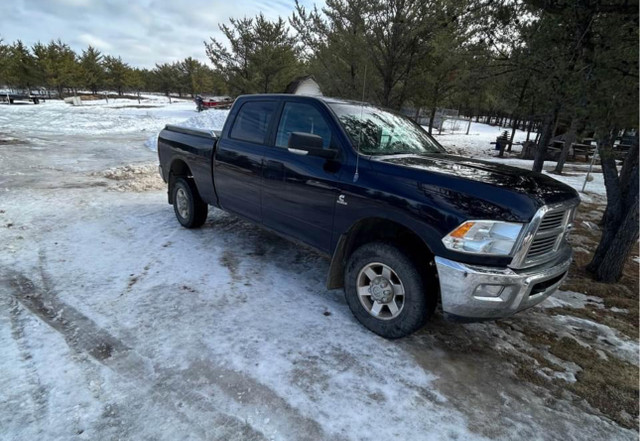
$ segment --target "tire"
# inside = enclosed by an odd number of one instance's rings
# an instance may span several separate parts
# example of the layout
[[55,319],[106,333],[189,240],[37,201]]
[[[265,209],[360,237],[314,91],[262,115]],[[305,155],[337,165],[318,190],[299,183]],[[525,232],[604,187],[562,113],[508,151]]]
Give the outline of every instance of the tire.
[[346,300],[353,314],[360,323],[373,332],[387,339],[394,339],[406,336],[420,329],[433,314],[437,292],[426,293],[426,271],[419,271],[408,255],[396,247],[383,242],[372,242],[362,246],[352,253],[347,262],[344,283]]
[[172,188],[172,198],[175,215],[182,226],[189,229],[201,227],[206,220],[208,212],[208,206],[200,197],[192,180],[180,177],[175,179],[175,182]]

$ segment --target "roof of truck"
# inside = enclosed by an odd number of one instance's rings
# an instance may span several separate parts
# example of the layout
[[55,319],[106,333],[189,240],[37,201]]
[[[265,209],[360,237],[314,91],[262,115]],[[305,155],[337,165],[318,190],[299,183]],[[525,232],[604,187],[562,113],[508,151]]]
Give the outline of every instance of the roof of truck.
[[[328,104],[348,104],[359,105],[363,104],[362,102],[338,98],[332,97],[321,96],[299,95],[290,94],[282,93],[275,93],[271,94],[252,94],[242,95],[237,98],[246,99],[258,99],[262,97],[279,98],[289,98],[293,97],[298,98],[305,98],[313,100],[319,100],[324,102]],[[363,103],[366,104],[371,104],[369,103]]]

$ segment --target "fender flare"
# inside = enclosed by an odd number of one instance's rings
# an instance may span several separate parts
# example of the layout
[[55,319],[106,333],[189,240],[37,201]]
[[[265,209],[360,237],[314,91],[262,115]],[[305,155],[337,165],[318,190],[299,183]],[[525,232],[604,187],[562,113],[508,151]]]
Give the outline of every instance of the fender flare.
[[375,219],[394,223],[406,229],[421,239],[424,245],[433,255],[432,241],[426,240],[425,235],[419,233],[413,228],[406,223],[386,216],[377,216],[375,217],[363,217],[352,224],[346,232],[342,233],[339,237],[331,259],[330,265],[327,277],[326,285],[327,289],[336,289],[343,288],[344,284],[344,270],[348,256],[347,254],[351,247],[350,241],[353,237],[353,235],[359,226],[368,221],[372,221]]

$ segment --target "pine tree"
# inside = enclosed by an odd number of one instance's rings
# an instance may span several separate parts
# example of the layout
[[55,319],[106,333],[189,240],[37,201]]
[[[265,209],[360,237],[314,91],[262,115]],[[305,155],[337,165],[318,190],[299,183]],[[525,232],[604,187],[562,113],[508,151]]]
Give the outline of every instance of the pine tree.
[[64,98],[65,89],[70,88],[77,88],[79,81],[79,70],[76,56],[72,49],[60,40],[52,41],[46,46],[40,43],[35,44],[33,48],[35,56],[38,75],[46,87],[56,90],[60,98]]
[[122,61],[121,57],[117,57],[106,55],[103,62],[105,69],[107,86],[118,92],[118,95],[122,95],[124,91],[130,84],[130,67]]
[[370,86],[376,87],[376,83],[371,81],[374,71],[370,57],[367,56],[365,34],[366,24],[364,18],[369,2],[365,0],[344,1],[328,0],[320,12],[316,7],[309,11],[297,1],[295,10],[290,20],[291,25],[297,33],[296,37],[301,43],[304,49],[302,55],[307,64],[309,72],[313,74],[325,93],[351,99],[361,99],[365,68],[368,72]]
[[8,80],[8,67],[10,56],[10,51],[8,46],[4,42],[0,37],[0,87],[8,85],[9,81]]
[[80,64],[81,83],[83,87],[89,88],[94,95],[97,94],[99,88],[103,86],[105,73],[102,63],[103,57],[100,52],[91,46],[89,45],[87,49],[82,51],[82,54],[79,60]]
[[192,97],[199,93],[208,92],[213,89],[213,74],[210,68],[192,57],[189,57],[180,62],[181,79],[184,88]]
[[295,40],[289,33],[289,29],[283,19],[279,18],[275,21],[269,21],[261,14],[255,18],[239,20],[231,19],[231,26],[221,25],[221,30],[229,42],[230,50],[221,42],[211,37],[209,42],[205,42],[206,53],[215,67],[224,77],[228,85],[234,93],[277,92],[283,91],[286,86],[299,72],[298,51]]
[[31,87],[35,85],[36,76],[35,61],[27,46],[24,45],[21,40],[17,40],[13,45],[9,46],[8,51],[9,56],[6,76],[9,84],[17,88],[29,91]]

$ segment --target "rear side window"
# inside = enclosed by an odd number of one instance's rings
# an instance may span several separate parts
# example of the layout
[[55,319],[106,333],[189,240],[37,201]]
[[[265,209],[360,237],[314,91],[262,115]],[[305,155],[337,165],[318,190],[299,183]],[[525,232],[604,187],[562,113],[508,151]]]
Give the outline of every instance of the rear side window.
[[326,120],[314,106],[308,104],[287,102],[284,107],[277,133],[276,144],[279,147],[288,147],[289,135],[293,132],[311,133],[322,137],[323,141],[323,148],[328,148],[331,141],[331,130]]
[[259,102],[248,102],[243,105],[239,111],[230,132],[230,138],[260,144],[264,144],[269,125],[276,106],[276,102],[270,101],[261,101]]

